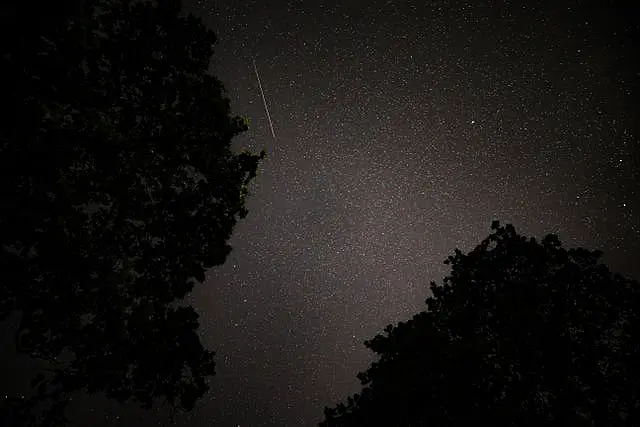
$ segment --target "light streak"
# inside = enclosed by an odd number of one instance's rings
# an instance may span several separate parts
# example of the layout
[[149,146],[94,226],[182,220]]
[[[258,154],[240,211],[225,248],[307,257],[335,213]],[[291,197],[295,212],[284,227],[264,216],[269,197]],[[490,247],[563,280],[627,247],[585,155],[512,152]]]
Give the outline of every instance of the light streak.
[[267,104],[262,85],[260,79],[257,67],[255,61],[256,60],[253,60],[253,64],[258,83],[262,98],[266,114],[274,141],[276,140],[276,136],[274,130],[273,124],[270,116]]

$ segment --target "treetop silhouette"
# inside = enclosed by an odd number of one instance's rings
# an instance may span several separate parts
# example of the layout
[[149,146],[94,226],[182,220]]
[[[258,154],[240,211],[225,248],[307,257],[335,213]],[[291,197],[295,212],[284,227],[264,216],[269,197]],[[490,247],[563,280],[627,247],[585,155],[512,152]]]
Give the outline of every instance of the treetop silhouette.
[[231,140],[249,127],[246,119],[233,115],[222,84],[207,72],[216,37],[193,15],[182,16],[179,1],[100,0],[70,3],[61,8],[42,7],[53,12],[49,19],[35,10],[26,17],[21,1],[2,6],[12,43],[2,43],[2,102],[11,116],[0,132],[1,207],[0,214],[0,263],[3,283],[0,287],[0,321],[15,311],[23,316],[15,338],[18,351],[51,362],[53,371],[33,379],[38,393],[26,403],[54,402],[43,424],[61,423],[65,401],[74,391],[102,392],[120,402],[135,401],[148,408],[159,398],[174,408],[189,410],[208,388],[205,380],[214,373],[213,353],[203,347],[197,334],[198,316],[192,307],[175,305],[204,279],[206,269],[222,264],[231,250],[227,242],[237,221],[246,216],[245,199],[264,153],[232,152]]
[[446,261],[452,269],[441,285],[431,283],[432,296],[427,299],[427,310],[395,326],[391,325],[365,345],[378,355],[378,360],[358,376],[364,386],[362,391],[334,408],[325,408],[325,419],[320,426],[437,426],[470,425],[559,426],[627,426],[640,424],[640,368],[640,292],[637,282],[611,272],[600,260],[602,253],[581,248],[565,249],[555,234],[538,241],[519,235],[512,225],[501,226],[496,220],[489,237],[467,254],[457,249]]

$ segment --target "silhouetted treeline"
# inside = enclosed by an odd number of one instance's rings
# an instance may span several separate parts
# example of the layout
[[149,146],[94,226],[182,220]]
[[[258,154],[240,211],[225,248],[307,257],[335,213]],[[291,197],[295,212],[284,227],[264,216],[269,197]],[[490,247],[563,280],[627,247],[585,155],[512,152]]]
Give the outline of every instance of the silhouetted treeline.
[[[245,199],[249,182],[254,178],[261,155],[231,152],[231,139],[248,128],[246,119],[230,115],[230,105],[221,83],[207,71],[216,38],[195,16],[182,16],[179,1],[160,0],[155,3],[123,0],[71,2],[12,2],[2,5],[2,103],[6,121],[0,127],[0,244],[0,321],[18,310],[23,316],[15,338],[18,351],[50,362],[54,371],[34,377],[34,396],[14,403],[25,408],[21,422],[52,425],[60,424],[68,396],[77,391],[101,392],[121,402],[134,401],[150,408],[156,399],[165,400],[172,408],[189,410],[208,388],[206,378],[214,374],[213,353],[203,347],[197,334],[198,316],[192,307],[175,305],[203,279],[206,269],[223,263],[231,248],[226,244],[238,219],[246,216]],[[48,401],[50,421],[31,408]],[[65,349],[74,357],[63,363],[60,356]],[[14,404],[13,415],[21,413]]]
[[334,408],[325,408],[325,420],[320,426],[507,426],[640,426],[640,290],[638,282],[612,273],[599,260],[601,252],[582,249],[565,249],[554,234],[539,241],[519,235],[511,225],[501,226],[494,221],[491,235],[467,255],[458,250],[446,261],[453,269],[442,285],[431,284],[433,296],[427,299],[427,310],[396,326],[389,325],[382,334],[365,343],[379,358],[368,370],[358,375],[363,385],[362,391]]

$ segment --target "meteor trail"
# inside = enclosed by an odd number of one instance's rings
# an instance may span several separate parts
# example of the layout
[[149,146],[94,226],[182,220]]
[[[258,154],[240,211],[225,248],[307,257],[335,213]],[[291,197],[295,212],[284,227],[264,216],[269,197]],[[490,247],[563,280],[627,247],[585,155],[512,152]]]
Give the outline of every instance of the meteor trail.
[[276,138],[271,118],[269,113],[267,104],[263,89],[261,83],[257,67],[255,61],[256,60],[253,60],[253,64],[259,87],[263,101],[264,106],[266,114],[269,124],[272,135],[275,141]]

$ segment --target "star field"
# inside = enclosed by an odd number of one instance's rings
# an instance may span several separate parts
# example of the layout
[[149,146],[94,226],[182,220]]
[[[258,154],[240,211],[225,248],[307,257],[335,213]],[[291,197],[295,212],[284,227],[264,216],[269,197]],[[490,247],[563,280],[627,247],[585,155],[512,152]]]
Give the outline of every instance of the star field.
[[[538,237],[555,232],[566,245],[601,249],[614,270],[640,278],[635,258],[640,251],[639,69],[637,60],[640,8],[622,2],[400,1],[216,1],[186,3],[220,37],[211,69],[225,84],[235,112],[250,117],[251,130],[237,139],[236,146],[269,152],[251,188],[248,217],[239,223],[232,239],[233,252],[223,267],[210,271],[205,285],[197,288],[190,299],[201,314],[201,331],[205,344],[216,351],[217,369],[210,395],[189,415],[177,417],[177,426],[312,426],[320,422],[324,405],[332,405],[360,389],[356,375],[373,360],[362,343],[391,323],[407,319],[423,308],[430,280],[439,281],[448,271],[441,262],[457,248],[468,251],[488,235],[491,219],[513,224],[522,233]],[[145,414],[111,405],[99,415],[112,417],[101,425],[163,424],[162,413]],[[277,137],[272,139],[251,64],[256,60]],[[95,420],[88,408],[103,404],[92,400],[75,410],[78,420]]]
[[[441,262],[457,247],[469,250],[486,235],[492,218],[510,222],[532,236],[555,232],[568,244],[602,248],[613,267],[638,275],[630,255],[638,252],[638,153],[637,108],[638,67],[630,61],[634,42],[619,11],[604,12],[588,4],[573,8],[553,3],[524,6],[506,3],[440,2],[347,2],[277,2],[218,5],[223,19],[212,17],[208,21],[221,37],[215,71],[227,84],[235,109],[249,114],[254,128],[240,143],[256,149],[266,146],[270,156],[253,188],[249,217],[236,231],[232,257],[193,298],[206,319],[204,336],[228,359],[216,380],[223,412],[205,404],[193,418],[250,425],[312,425],[322,417],[321,408],[357,390],[356,372],[365,368],[371,360],[361,343],[390,323],[405,319],[423,308],[428,280],[438,280],[447,272]],[[252,56],[258,64],[278,139],[272,143],[253,79],[247,68]]]

